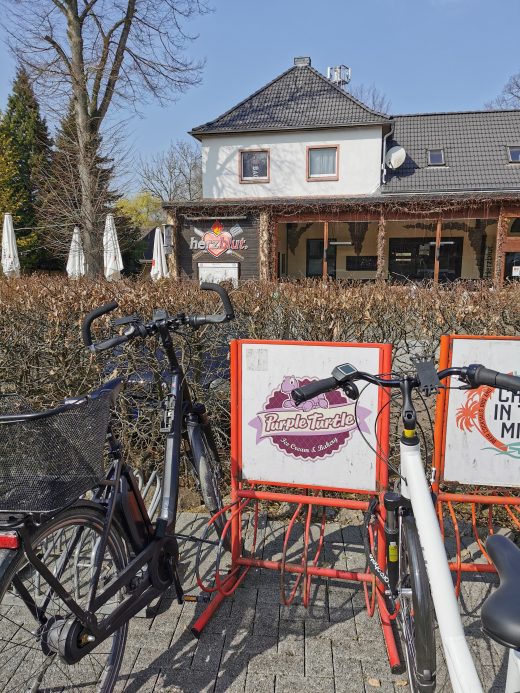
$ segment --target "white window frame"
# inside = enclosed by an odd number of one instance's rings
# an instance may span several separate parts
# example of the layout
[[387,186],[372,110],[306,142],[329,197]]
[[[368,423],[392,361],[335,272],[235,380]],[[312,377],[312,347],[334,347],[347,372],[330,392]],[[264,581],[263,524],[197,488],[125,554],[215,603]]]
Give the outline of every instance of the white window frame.
[[520,164],[520,158],[516,160],[511,157],[511,150],[518,150],[520,154],[520,145],[508,145],[508,159],[510,163],[519,164]]
[[[339,181],[339,144],[325,144],[323,145],[308,145],[306,154],[307,158],[306,166],[307,178],[307,182],[324,181]],[[336,149],[335,166],[335,172],[333,175],[329,174],[317,174],[311,175],[311,167],[310,163],[311,155],[311,151],[319,150],[322,149]]]
[[[446,161],[444,152],[444,148],[440,147],[432,147],[427,150],[427,159],[429,167],[438,167],[446,165]],[[431,163],[431,152],[441,152],[442,158],[442,163]]]

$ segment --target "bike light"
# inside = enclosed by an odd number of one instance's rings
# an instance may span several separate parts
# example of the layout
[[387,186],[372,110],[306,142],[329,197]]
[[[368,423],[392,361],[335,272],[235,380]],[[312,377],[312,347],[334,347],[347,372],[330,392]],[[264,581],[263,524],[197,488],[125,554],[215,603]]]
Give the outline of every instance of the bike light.
[[19,548],[20,544],[20,540],[18,534],[12,530],[8,532],[0,532],[0,549],[15,549]]

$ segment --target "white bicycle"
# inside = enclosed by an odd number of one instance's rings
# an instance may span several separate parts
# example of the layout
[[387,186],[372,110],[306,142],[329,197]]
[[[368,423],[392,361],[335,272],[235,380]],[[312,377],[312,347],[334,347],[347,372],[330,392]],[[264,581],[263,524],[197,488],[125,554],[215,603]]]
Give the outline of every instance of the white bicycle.
[[[455,592],[430,486],[422,462],[420,442],[416,432],[417,417],[412,398],[415,389],[429,394],[440,386],[442,380],[454,376],[459,378],[467,389],[475,389],[484,385],[520,393],[520,378],[488,369],[476,364],[465,367],[453,367],[437,372],[431,361],[416,362],[418,375],[389,378],[360,372],[349,363],[336,367],[329,378],[312,382],[291,392],[296,405],[331,390],[342,389],[350,399],[357,400],[360,394],[355,381],[361,381],[381,387],[400,390],[402,398],[402,417],[403,427],[400,444],[399,492],[386,492],[384,499],[386,514],[385,528],[387,559],[386,572],[379,566],[369,543],[365,542],[369,567],[383,584],[389,612],[398,616],[403,638],[411,691],[433,693],[436,685],[436,666],[434,616],[435,612],[452,686],[455,693],[482,693],[482,687],[465,637]],[[509,670],[506,693],[520,693],[520,550],[505,544],[502,537],[488,538],[489,553],[497,566],[501,579],[501,586],[487,601],[482,610],[483,628],[491,637],[510,648]],[[374,499],[367,514],[366,527],[375,514],[378,500]]]

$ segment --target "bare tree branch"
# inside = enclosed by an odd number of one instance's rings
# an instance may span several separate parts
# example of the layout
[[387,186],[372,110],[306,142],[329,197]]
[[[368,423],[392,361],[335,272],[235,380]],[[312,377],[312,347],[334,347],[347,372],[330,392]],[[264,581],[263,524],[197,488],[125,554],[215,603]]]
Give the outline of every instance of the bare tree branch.
[[[96,162],[103,158],[101,150],[103,125],[108,114],[125,101],[135,108],[149,96],[164,102],[199,81],[203,63],[186,57],[185,50],[194,37],[185,32],[185,23],[194,17],[209,10],[202,0],[16,0],[0,0],[5,10],[0,17],[7,34],[10,46],[18,61],[26,68],[42,98],[61,117],[72,102],[77,136],[76,178],[79,182],[80,204],[77,214],[83,230],[84,249],[90,271],[95,273],[101,269],[102,248],[100,241],[103,232],[96,209]],[[190,172],[185,180],[183,190],[195,190],[194,178]]]
[[510,77],[508,81],[505,85],[500,95],[485,104],[485,108],[489,110],[500,110],[515,109],[520,107],[520,73],[516,73]]
[[382,92],[373,84],[369,86],[362,84],[348,88],[348,90],[351,95],[359,101],[360,101],[371,109],[379,113],[388,114],[391,107],[391,103],[387,96]]
[[175,143],[171,143],[168,149],[146,160],[141,160],[139,166],[140,170],[139,174],[142,189],[149,192],[164,202],[176,200],[193,200],[202,198],[202,171],[200,150],[197,146],[185,141],[179,141]]

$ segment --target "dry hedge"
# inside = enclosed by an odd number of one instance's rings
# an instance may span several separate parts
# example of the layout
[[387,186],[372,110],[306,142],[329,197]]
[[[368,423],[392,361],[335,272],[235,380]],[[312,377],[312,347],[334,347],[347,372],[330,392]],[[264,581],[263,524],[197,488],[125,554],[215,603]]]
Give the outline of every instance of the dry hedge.
[[[232,324],[202,328],[188,339],[178,338],[181,359],[191,374],[195,393],[206,402],[216,425],[220,446],[227,453],[229,438],[229,400],[228,341],[233,338],[282,339],[324,341],[389,342],[394,345],[394,371],[409,370],[411,354],[438,355],[439,339],[443,333],[518,335],[520,327],[519,287],[511,284],[497,291],[485,283],[419,286],[360,283],[305,281],[296,283],[275,283],[246,282],[230,292],[238,317]],[[214,312],[215,295],[202,292],[194,282],[177,283],[166,281],[154,284],[144,280],[125,280],[115,283],[84,280],[72,282],[61,276],[33,275],[16,280],[0,279],[0,387],[5,391],[17,390],[38,406],[48,406],[68,396],[84,393],[114,374],[152,374],[146,388],[147,396],[160,400],[160,363],[134,344],[118,355],[106,354],[93,360],[79,339],[81,322],[85,314],[98,305],[114,299],[120,304],[120,315],[135,312],[149,318],[154,308],[164,308],[169,312],[203,313]],[[120,430],[127,455],[137,467],[147,468],[160,464],[162,446],[157,405],[142,400],[136,405],[136,387],[128,389],[121,403]],[[434,402],[428,401],[427,407],[432,413]],[[208,381],[216,379],[208,389]]]

